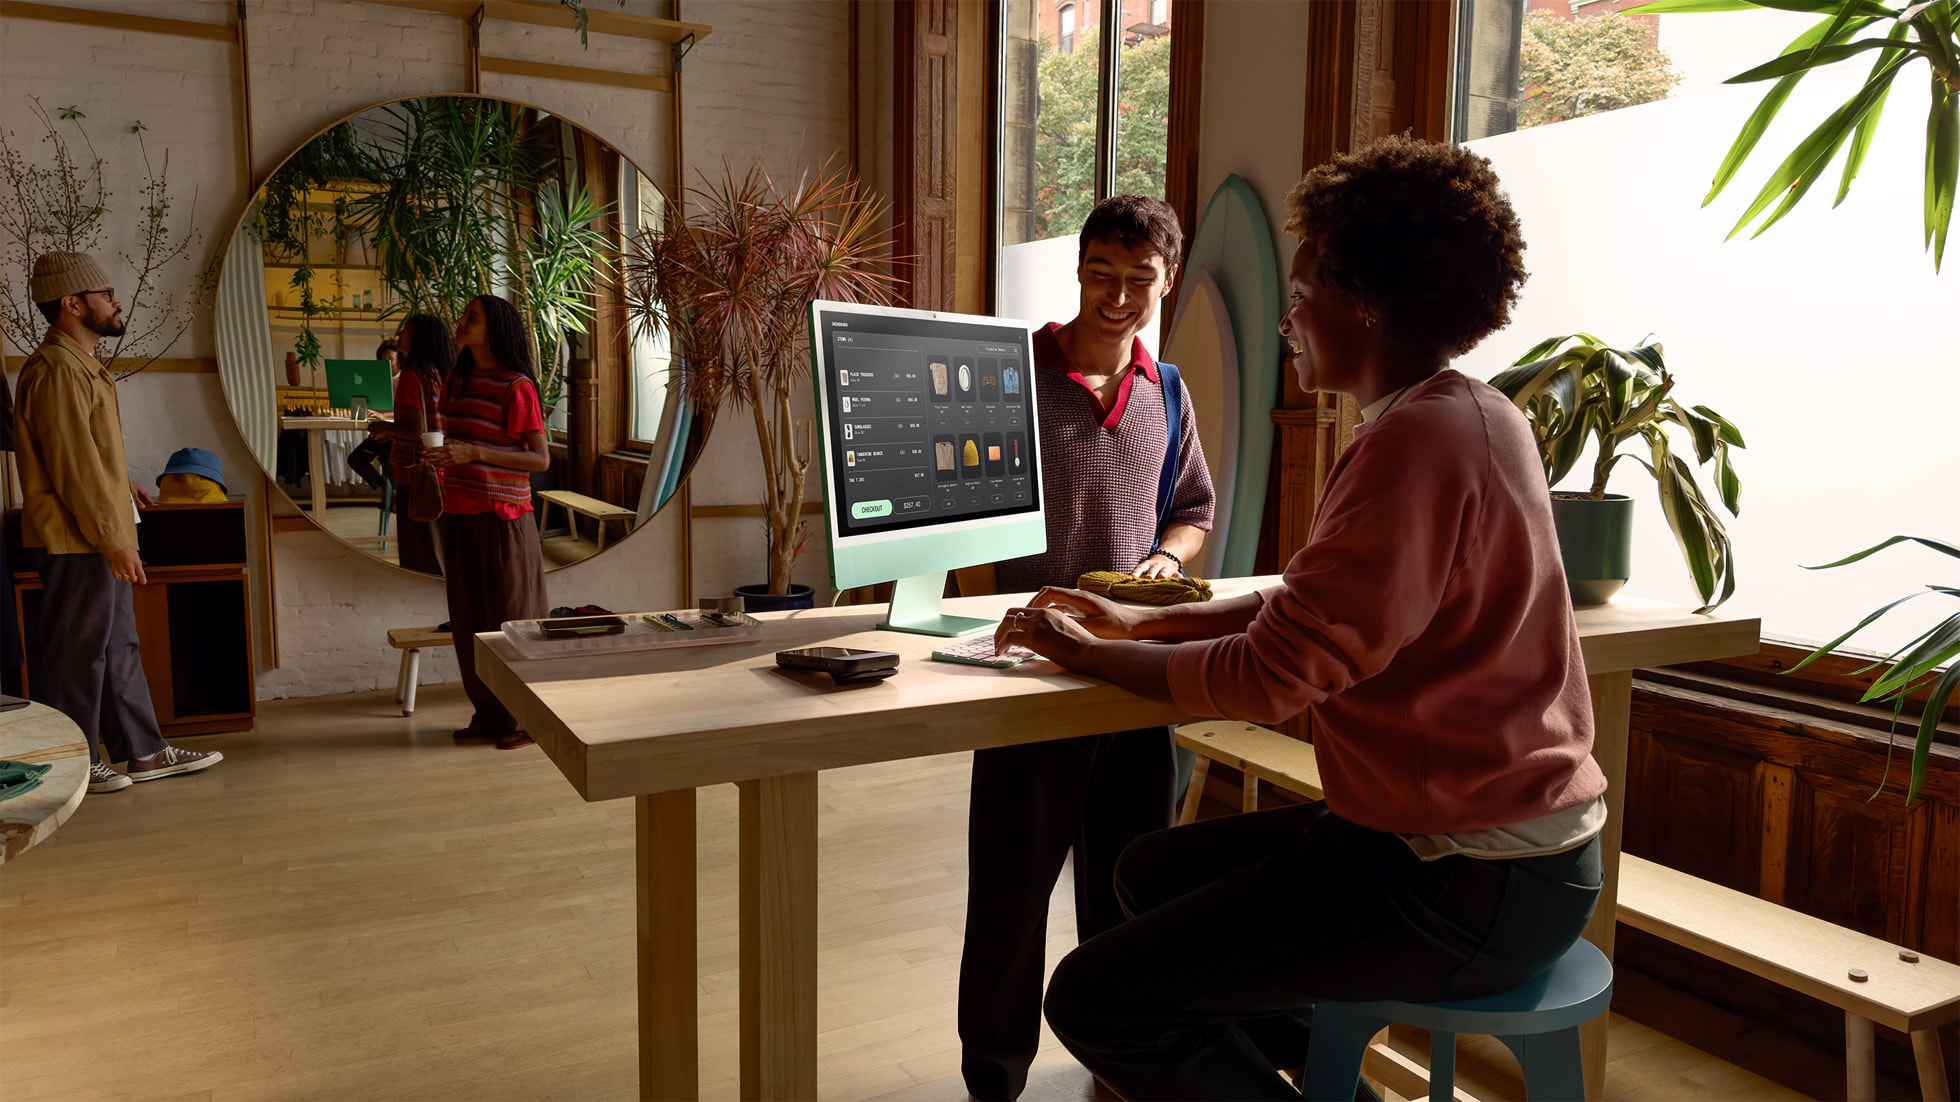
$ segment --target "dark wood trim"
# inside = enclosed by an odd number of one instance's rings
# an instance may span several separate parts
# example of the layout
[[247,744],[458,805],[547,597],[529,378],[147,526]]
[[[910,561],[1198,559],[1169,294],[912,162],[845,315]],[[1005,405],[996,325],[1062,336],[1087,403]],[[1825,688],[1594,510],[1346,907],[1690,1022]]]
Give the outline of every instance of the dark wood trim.
[[984,211],[983,215],[982,258],[977,274],[980,281],[981,313],[992,316],[998,312],[998,265],[1003,238],[1001,221],[1003,154],[1001,139],[1005,119],[1002,81],[1004,36],[1005,0],[988,0],[984,8],[983,34],[985,54],[985,79],[971,82],[984,99],[984,131],[982,135]]
[[1306,105],[1302,149],[1302,173],[1350,147],[1354,65],[1355,6],[1345,0],[1311,0],[1308,17]]
[[958,131],[958,14],[956,0],[902,0],[894,9],[895,39],[894,91],[894,215],[900,304],[923,309],[953,309],[957,283],[956,250]]
[[[1171,0],[1172,26],[1169,85],[1170,96],[1166,158],[1165,201],[1175,211],[1185,235],[1187,253],[1199,220],[1199,161],[1201,144],[1204,31],[1206,0]],[[1181,283],[1183,268],[1179,265],[1179,286],[1173,290],[1173,302],[1181,302]]]
[[1409,131],[1417,138],[1435,141],[1449,141],[1451,80],[1454,65],[1453,0],[1398,0],[1394,33],[1394,65],[1396,93],[1392,128],[1394,132]]
[[[592,305],[595,317],[588,327],[587,358],[573,360],[566,384],[574,447],[571,459],[575,491],[590,494],[599,486],[597,467],[600,457],[616,449],[630,428],[628,376],[631,370],[627,311],[615,281],[603,279],[595,281]],[[574,141],[579,166],[593,200],[609,212],[595,225],[609,241],[624,245],[618,213],[622,196],[619,183],[624,159],[620,153],[585,132],[577,132]]]
[[891,186],[894,251],[893,271],[898,281],[895,296],[899,306],[915,306],[913,291],[918,248],[914,223],[915,187],[913,176],[916,140],[913,127],[916,108],[917,36],[914,4],[909,0],[901,0],[893,6],[893,113]]

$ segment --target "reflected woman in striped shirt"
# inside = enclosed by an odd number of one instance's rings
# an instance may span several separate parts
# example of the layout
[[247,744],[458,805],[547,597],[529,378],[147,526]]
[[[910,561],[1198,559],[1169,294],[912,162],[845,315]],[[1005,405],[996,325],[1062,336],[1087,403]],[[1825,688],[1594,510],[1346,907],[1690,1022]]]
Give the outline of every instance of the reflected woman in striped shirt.
[[549,460],[540,401],[524,322],[516,307],[500,297],[485,294],[471,301],[456,326],[457,361],[445,384],[440,408],[443,444],[424,450],[424,459],[442,471],[445,503],[439,523],[451,624],[464,685],[476,711],[468,726],[453,733],[458,741],[492,740],[499,749],[515,749],[533,742],[475,672],[471,635],[498,630],[505,621],[545,617],[548,608],[537,527],[533,520],[529,472],[546,470]]

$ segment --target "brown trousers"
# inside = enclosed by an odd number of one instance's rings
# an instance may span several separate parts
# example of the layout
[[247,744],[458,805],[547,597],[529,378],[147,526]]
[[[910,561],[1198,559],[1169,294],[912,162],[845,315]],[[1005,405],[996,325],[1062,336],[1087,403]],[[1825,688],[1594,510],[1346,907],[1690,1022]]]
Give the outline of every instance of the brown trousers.
[[536,520],[530,512],[508,520],[490,512],[471,514],[443,514],[438,521],[450,617],[463,683],[476,710],[469,727],[478,734],[499,738],[518,729],[514,717],[477,676],[472,635],[499,630],[505,621],[545,617],[548,607]]
[[399,564],[404,568],[435,576],[443,575],[438,527],[439,521],[419,522],[409,519],[406,514],[407,490],[405,484],[397,492],[394,500],[393,521],[395,526]]

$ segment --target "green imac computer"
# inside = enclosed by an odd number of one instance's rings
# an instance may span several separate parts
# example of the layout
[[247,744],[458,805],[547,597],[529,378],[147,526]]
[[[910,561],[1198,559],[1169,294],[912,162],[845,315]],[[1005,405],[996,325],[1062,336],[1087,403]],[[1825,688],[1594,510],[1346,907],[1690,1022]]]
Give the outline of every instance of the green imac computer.
[[995,621],[941,614],[941,600],[948,571],[1046,551],[1030,326],[1010,319],[820,301],[810,304],[809,318],[831,579],[837,589],[894,581],[891,609],[880,628],[951,637],[993,628]]
[[392,411],[392,375],[387,361],[377,359],[355,360],[327,359],[324,363],[329,405],[335,409],[352,409],[354,398],[361,398],[369,411]]

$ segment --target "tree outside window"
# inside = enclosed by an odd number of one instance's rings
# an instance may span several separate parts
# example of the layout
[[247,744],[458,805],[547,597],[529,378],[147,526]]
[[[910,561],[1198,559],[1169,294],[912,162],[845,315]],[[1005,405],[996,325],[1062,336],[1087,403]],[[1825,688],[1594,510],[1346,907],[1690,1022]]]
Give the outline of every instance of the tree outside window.
[[1655,44],[1653,30],[1634,18],[1613,12],[1568,21],[1541,10],[1525,15],[1519,58],[1520,105],[1517,126],[1522,129],[1666,99],[1681,80],[1665,52]]
[[[1061,305],[1075,302],[1076,235],[1095,203],[1117,192],[1164,197],[1170,97],[1171,5],[1140,0],[1078,0],[1057,8],[1048,0],[1006,0],[999,6],[1001,122],[996,139],[999,196],[995,310],[1004,317],[1049,319]],[[1106,54],[1105,45],[1113,33],[1119,48]],[[1155,332],[1142,335],[1146,346],[1155,349]]]

